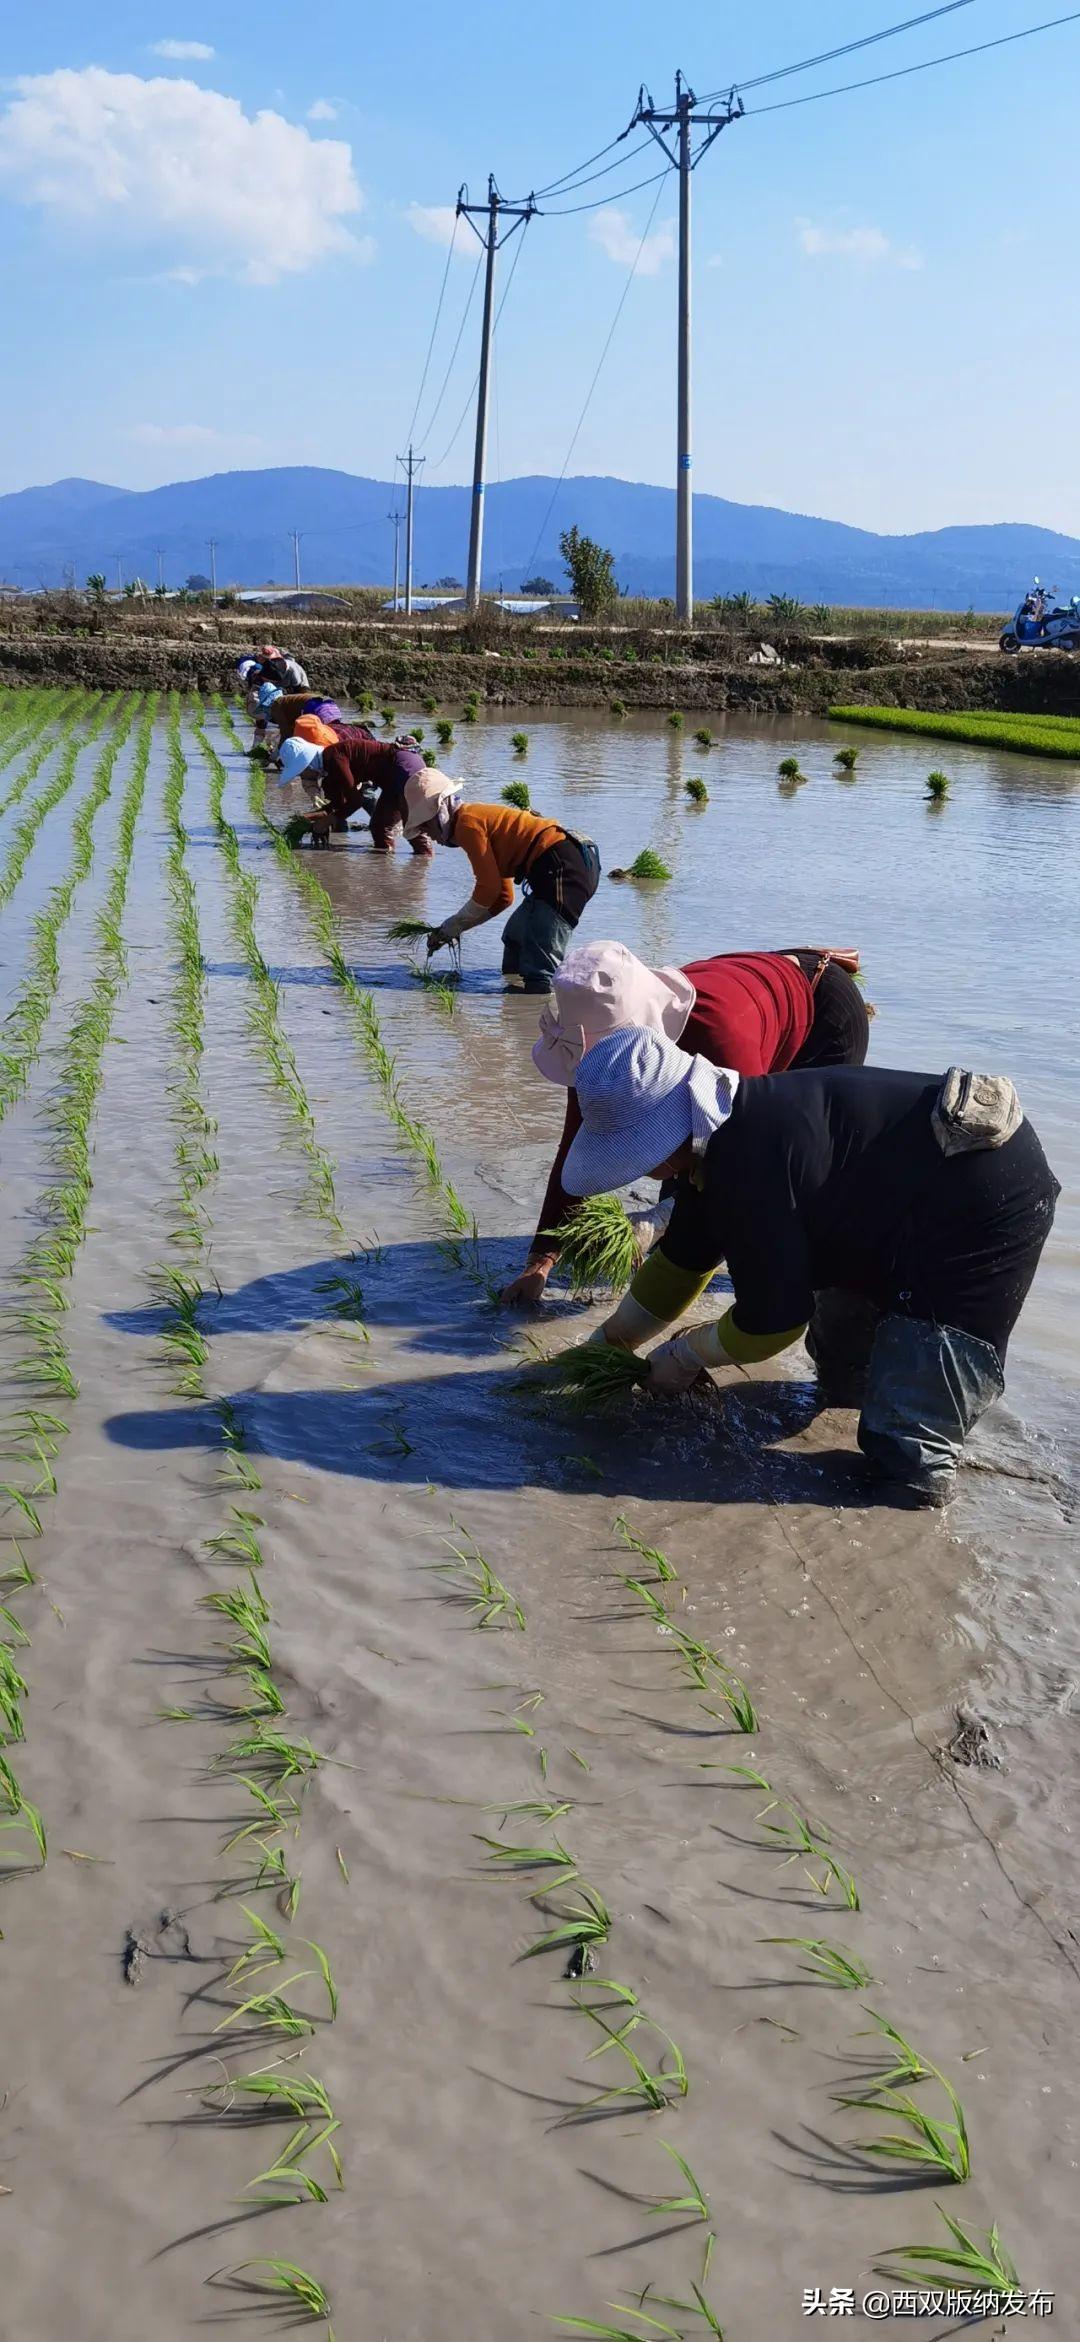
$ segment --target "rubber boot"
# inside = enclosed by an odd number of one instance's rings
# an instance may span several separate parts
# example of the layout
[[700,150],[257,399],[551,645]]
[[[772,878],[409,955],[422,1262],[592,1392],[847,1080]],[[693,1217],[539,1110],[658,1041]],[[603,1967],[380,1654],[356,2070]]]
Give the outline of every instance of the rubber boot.
[[860,1407],[863,1401],[871,1352],[880,1317],[878,1307],[863,1295],[841,1288],[826,1288],[815,1293],[813,1312],[804,1343],[815,1366],[821,1403],[828,1407]]
[[883,1316],[874,1339],[857,1437],[872,1473],[898,1501],[915,1506],[944,1507],[954,1494],[957,1467],[967,1434],[1005,1387],[1000,1362],[991,1344],[958,1329],[900,1315]]

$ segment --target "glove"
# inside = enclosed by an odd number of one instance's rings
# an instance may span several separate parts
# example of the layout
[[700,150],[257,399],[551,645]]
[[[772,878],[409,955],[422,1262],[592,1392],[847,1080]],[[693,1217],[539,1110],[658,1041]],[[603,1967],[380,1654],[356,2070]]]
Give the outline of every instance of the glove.
[[692,1387],[704,1371],[703,1363],[693,1345],[692,1336],[684,1333],[662,1344],[650,1353],[648,1360],[649,1374],[648,1388],[653,1392],[668,1395],[682,1395]]
[[665,1233],[673,1211],[675,1199],[673,1196],[658,1201],[650,1210],[627,1214],[633,1231],[642,1260]]

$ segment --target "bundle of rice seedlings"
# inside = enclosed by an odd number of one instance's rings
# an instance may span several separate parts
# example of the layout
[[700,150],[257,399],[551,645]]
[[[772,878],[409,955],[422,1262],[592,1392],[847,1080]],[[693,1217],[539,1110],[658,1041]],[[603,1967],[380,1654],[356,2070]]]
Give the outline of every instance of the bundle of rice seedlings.
[[669,727],[676,730],[680,730],[684,727],[685,719],[683,714],[678,711],[672,711],[668,716],[667,720]]
[[834,757],[834,762],[847,772],[854,770],[858,756],[858,749],[852,746],[844,746],[837,750]]
[[696,804],[704,804],[708,802],[708,790],[703,778],[699,776],[693,776],[686,781],[685,787],[688,797]]
[[435,727],[439,739],[443,746],[449,745],[453,738],[453,723],[448,719],[440,719]]
[[625,716],[627,711],[625,702],[619,698],[613,698],[610,703],[610,712],[613,717],[620,718]]
[[295,848],[300,846],[307,834],[310,821],[310,815],[299,813],[290,818],[283,826],[280,833],[290,847]]
[[501,798],[503,802],[524,810],[529,810],[531,806],[531,798],[528,784],[518,779],[508,783],[501,791]]
[[948,796],[950,788],[950,779],[943,771],[936,769],[928,774],[927,785],[927,796],[931,801],[940,803]]
[[616,1195],[604,1194],[584,1198],[578,1211],[554,1230],[541,1232],[560,1245],[560,1269],[573,1296],[600,1287],[613,1290],[623,1290],[639,1267],[642,1255],[637,1237],[625,1208]]
[[782,780],[797,781],[804,779],[797,756],[792,755],[781,760],[778,766],[778,778]]
[[437,762],[436,751],[426,748],[422,750],[424,765],[430,768],[435,766]]
[[516,731],[511,736],[511,743],[517,755],[524,755],[527,751],[529,743],[529,737],[527,733],[522,731]]
[[413,739],[418,745],[422,744],[424,736],[424,731],[422,726],[415,726],[410,729],[409,737]]
[[703,726],[695,730],[694,737],[696,743],[704,749],[708,749],[713,743],[713,734],[710,728]]
[[422,919],[403,917],[391,923],[387,931],[388,939],[392,942],[414,942],[425,938],[430,930],[430,923]]
[[612,880],[665,881],[671,880],[672,872],[653,850],[646,848],[641,851],[628,869],[618,868],[612,870],[609,875]]
[[566,1351],[550,1362],[545,1375],[545,1384],[555,1397],[579,1412],[604,1413],[613,1411],[648,1380],[648,1365],[632,1353],[606,1344],[589,1343]]

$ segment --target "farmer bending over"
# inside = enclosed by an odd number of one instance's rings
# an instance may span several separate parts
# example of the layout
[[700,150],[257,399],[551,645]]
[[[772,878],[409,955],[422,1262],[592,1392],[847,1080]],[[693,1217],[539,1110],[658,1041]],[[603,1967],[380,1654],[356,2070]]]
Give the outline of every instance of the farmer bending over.
[[304,717],[309,717],[325,726],[327,739],[333,738],[328,727],[341,721],[341,709],[334,701],[312,693],[308,690],[285,693],[274,683],[264,683],[258,688],[257,705],[269,726],[277,726],[277,749],[296,732],[297,726]]
[[[648,968],[622,943],[611,941],[579,947],[569,954],[554,985],[554,1008],[541,1013],[541,1037],[531,1053],[540,1073],[568,1089],[564,1125],[524,1272],[506,1287],[501,1297],[506,1304],[538,1302],[560,1254],[553,1232],[579,1208],[562,1185],[562,1166],[582,1121],[574,1083],[581,1055],[603,1035],[628,1024],[656,1030],[684,1051],[749,1076],[833,1064],[863,1064],[869,1041],[869,1013],[854,978],[858,953],[813,951],[723,954],[682,967]],[[666,1201],[636,1224],[644,1249],[666,1223],[672,1206]]]
[[633,1027],[610,1033],[583,1056],[576,1078],[582,1125],[564,1164],[563,1183],[572,1194],[608,1192],[645,1175],[679,1182],[670,1224],[598,1338],[633,1350],[684,1314],[725,1259],[735,1292],[730,1310],[663,1343],[650,1357],[650,1387],[662,1393],[686,1391],[705,1368],[757,1362],[787,1349],[806,1332],[825,1402],[859,1404],[858,1440],[871,1471],[900,1502],[939,1506],[949,1502],[965,1437],[1002,1389],[1006,1349],[1051,1227],[1059,1188],[1010,1081],[951,1070],[946,1076],[845,1066],[752,1078],[684,1054],[657,1032]]
[[546,995],[585,907],[595,891],[601,871],[597,846],[543,817],[503,804],[463,803],[461,791],[437,771],[424,768],[405,785],[405,836],[412,839],[426,836],[465,851],[472,866],[474,886],[467,903],[428,935],[429,950],[455,941],[470,928],[489,921],[513,906],[515,881],[522,885],[524,897],[504,927],[502,969],[508,988]]
[[244,655],[236,664],[236,673],[244,691],[247,711],[253,720],[254,734],[249,754],[263,754],[267,725],[266,712],[258,705],[258,693],[263,684],[271,683],[284,693],[310,690],[308,675],[296,659],[282,652],[277,645],[263,645],[257,654]]
[[[373,847],[380,851],[394,851],[401,824],[403,786],[417,768],[427,777],[431,777],[416,746],[377,740],[361,727],[325,727],[333,737],[320,745],[298,735],[287,741],[282,749],[280,787],[299,779],[314,804],[309,826],[316,840],[347,829],[349,816],[362,809],[369,815]],[[434,851],[426,837],[412,840],[413,855],[428,858]]]

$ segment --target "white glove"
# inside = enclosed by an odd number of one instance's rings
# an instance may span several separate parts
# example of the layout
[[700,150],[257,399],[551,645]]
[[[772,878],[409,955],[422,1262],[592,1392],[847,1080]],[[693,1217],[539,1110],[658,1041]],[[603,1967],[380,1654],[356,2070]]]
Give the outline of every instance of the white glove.
[[666,1231],[674,1207],[675,1197],[669,1197],[659,1201],[650,1209],[628,1214],[630,1224],[633,1229],[641,1258],[645,1257]]
[[648,1355],[649,1389],[662,1394],[681,1395],[690,1389],[704,1371],[702,1359],[695,1348],[690,1334],[683,1333],[662,1344]]

